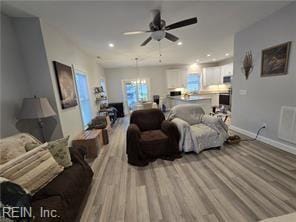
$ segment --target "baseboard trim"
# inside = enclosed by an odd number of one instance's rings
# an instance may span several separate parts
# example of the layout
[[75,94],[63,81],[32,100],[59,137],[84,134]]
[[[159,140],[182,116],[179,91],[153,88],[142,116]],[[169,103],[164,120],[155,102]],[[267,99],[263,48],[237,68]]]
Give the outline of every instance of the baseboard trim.
[[[274,147],[285,151],[296,155],[296,148],[292,146],[285,144],[282,143],[278,141],[273,140],[269,138],[261,136],[258,136],[257,140],[262,142],[273,146]],[[254,138],[256,137],[256,134],[246,130],[240,128],[232,125],[229,128],[232,130],[245,135],[249,137]]]

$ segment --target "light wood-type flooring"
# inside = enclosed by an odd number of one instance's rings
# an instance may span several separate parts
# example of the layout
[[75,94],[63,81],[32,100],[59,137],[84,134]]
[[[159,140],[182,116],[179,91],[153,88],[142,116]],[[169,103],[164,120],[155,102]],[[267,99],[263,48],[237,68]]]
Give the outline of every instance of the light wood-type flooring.
[[172,161],[157,160],[148,166],[140,168],[128,165],[125,151],[126,131],[129,119],[125,117],[117,120],[110,136],[110,144],[103,147],[100,151],[99,155],[93,162],[94,177],[89,196],[82,214],[80,221],[87,222],[134,222],[151,221],[168,222],[195,221],[206,222],[225,221],[229,222],[256,221],[267,218],[282,215],[296,211],[296,156],[285,152],[260,142],[242,142],[238,145],[225,145],[222,149],[208,150],[197,155],[193,153],[183,155],[183,158]]

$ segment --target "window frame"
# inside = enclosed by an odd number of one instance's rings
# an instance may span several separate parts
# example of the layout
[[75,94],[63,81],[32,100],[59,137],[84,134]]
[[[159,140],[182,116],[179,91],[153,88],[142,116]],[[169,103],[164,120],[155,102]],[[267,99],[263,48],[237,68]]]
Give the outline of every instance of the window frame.
[[[202,77],[200,73],[195,73],[194,72],[186,74],[186,87],[189,93],[197,93],[201,90],[202,86]],[[188,77],[193,75],[198,76],[198,89],[193,91],[189,91]]]

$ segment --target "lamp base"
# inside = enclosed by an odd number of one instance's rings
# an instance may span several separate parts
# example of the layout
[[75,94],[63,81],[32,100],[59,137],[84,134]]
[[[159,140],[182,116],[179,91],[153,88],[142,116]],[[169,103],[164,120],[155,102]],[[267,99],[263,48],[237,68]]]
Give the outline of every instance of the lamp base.
[[44,124],[42,119],[40,117],[38,120],[38,124],[40,129],[42,142],[46,142],[45,136],[44,133]]

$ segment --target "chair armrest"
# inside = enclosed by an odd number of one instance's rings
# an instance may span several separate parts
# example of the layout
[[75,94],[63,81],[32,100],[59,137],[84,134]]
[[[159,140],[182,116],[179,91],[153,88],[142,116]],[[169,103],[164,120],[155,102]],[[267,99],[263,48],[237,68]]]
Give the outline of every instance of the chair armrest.
[[223,120],[214,116],[207,115],[203,115],[202,118],[201,122],[211,128],[220,133],[221,132],[228,132],[228,127]]
[[178,142],[180,138],[180,134],[177,127],[175,123],[167,120],[164,120],[161,125],[161,129],[171,140],[171,138],[175,138],[177,141]]
[[141,132],[139,128],[136,124],[130,124],[127,130],[127,137],[135,137],[139,139],[140,139],[141,135]]
[[185,121],[179,118],[175,118],[171,121],[174,123],[175,123],[179,130],[186,128],[190,128],[189,122],[188,124],[186,121]]
[[127,146],[126,152],[127,154],[129,153],[129,149],[134,146],[139,146],[140,139],[141,135],[141,132],[139,128],[136,124],[130,124],[127,130],[127,134],[126,138]]
[[128,163],[137,166],[144,166],[148,164],[148,161],[142,151],[140,145],[141,132],[139,128],[136,124],[130,124],[127,131],[126,146],[126,153],[128,157]]
[[169,149],[168,149],[166,154],[171,157],[177,158],[181,157],[180,151],[179,148],[179,143],[181,136],[177,127],[175,123],[167,120],[164,120],[161,125],[161,129],[168,137],[168,145]]

